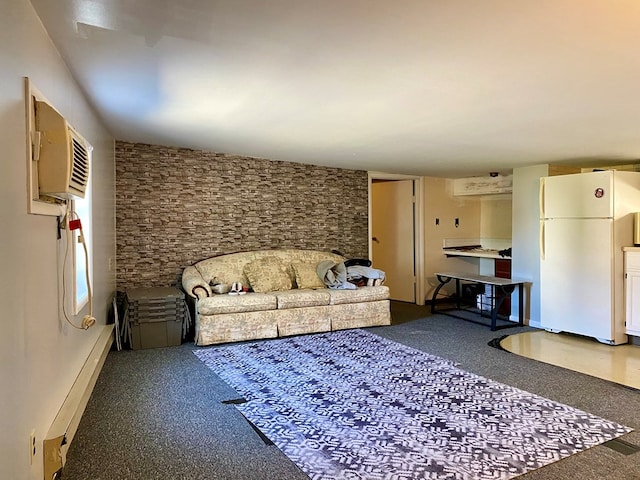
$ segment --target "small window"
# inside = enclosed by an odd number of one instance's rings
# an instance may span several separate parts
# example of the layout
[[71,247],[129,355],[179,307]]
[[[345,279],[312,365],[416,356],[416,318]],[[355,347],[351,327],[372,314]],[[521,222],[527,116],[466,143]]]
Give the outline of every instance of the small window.
[[83,245],[78,241],[81,234],[79,229],[73,231],[74,267],[74,311],[77,316],[87,303],[89,298],[89,289],[87,283],[87,266],[89,270],[88,279],[92,284],[92,259],[91,250],[92,229],[91,206],[91,182],[89,182],[85,192],[85,198],[75,198],[73,207],[77,217],[81,220],[82,232],[89,256],[87,262]]

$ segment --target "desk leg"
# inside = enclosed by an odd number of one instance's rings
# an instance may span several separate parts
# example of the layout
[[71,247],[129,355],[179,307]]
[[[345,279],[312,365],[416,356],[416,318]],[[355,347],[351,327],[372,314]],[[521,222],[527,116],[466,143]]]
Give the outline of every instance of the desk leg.
[[519,324],[520,326],[524,326],[524,290],[523,286],[524,287],[523,283],[519,283],[518,286],[518,296],[519,300],[518,315]]
[[[495,304],[493,309],[491,313],[491,331],[496,331],[497,315],[499,310],[505,299],[512,294],[515,289],[515,285],[509,285],[505,286],[500,286],[500,288],[494,288]],[[499,296],[497,295],[499,291]]]
[[431,310],[431,314],[436,313],[435,304],[436,306],[436,299],[438,294],[442,287],[452,279],[451,277],[446,277],[436,276],[436,277],[440,283],[435,290],[432,297]]

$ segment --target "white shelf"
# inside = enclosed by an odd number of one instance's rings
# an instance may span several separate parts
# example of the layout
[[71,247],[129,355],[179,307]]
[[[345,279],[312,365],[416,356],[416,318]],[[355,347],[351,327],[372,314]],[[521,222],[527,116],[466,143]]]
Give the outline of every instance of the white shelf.
[[511,259],[511,256],[501,256],[498,252],[498,250],[485,250],[481,251],[467,250],[445,249],[443,251],[446,256],[459,256],[481,258],[506,259]]

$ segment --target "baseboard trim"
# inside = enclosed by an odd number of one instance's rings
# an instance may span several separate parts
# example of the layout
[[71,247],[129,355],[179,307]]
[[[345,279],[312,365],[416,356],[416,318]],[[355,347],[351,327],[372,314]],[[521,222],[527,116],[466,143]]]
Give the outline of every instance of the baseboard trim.
[[44,469],[44,480],[56,480],[60,478],[61,472],[66,460],[66,455],[76,431],[100,372],[113,343],[114,337],[114,324],[104,325],[99,337],[54,420],[43,443]]

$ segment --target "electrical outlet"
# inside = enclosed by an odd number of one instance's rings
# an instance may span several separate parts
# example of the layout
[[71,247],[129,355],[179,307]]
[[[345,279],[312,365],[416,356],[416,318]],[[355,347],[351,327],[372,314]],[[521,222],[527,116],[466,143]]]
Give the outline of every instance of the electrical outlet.
[[34,464],[33,463],[36,453],[36,435],[35,430],[32,430],[30,436],[29,440],[30,460],[30,464]]

